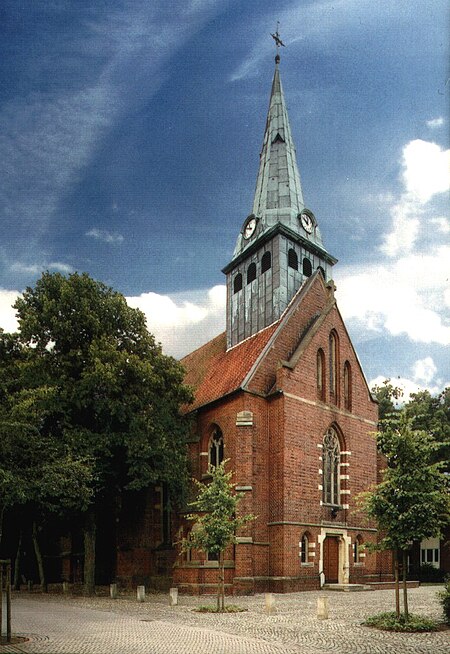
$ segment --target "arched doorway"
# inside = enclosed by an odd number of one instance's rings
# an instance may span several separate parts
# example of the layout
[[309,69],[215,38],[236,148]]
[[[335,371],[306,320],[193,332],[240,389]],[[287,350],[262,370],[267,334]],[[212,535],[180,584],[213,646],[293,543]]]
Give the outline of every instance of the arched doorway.
[[323,543],[323,570],[325,578],[325,583],[338,583],[339,579],[339,538],[336,536],[329,536],[328,534]]

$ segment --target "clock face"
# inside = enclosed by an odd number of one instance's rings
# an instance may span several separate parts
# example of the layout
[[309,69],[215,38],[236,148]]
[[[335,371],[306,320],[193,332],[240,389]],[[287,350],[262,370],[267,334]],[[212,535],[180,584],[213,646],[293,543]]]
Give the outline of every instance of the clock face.
[[304,213],[302,213],[300,217],[301,223],[303,227],[307,233],[311,234],[313,230],[313,223],[312,219],[308,214]]
[[244,239],[248,240],[254,233],[256,228],[257,222],[256,218],[252,216],[247,222],[245,226],[243,231],[243,235]]

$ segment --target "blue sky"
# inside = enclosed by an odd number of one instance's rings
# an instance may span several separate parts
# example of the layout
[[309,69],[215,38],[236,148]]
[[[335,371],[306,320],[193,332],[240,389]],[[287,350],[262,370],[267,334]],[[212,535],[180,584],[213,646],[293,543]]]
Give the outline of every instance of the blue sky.
[[43,271],[84,271],[124,293],[131,304],[145,310],[149,326],[169,354],[183,355],[224,329],[224,278],[221,270],[230,260],[239,228],[251,209],[273,70],[274,45],[270,35],[279,20],[283,40],[281,72],[306,203],[318,219],[326,248],[340,260],[335,269],[337,299],[369,381],[399,377],[408,389],[420,386],[436,391],[449,382],[449,212],[448,14],[445,0],[428,2],[380,0],[293,1],[245,3],[228,0],[108,0],[4,0],[0,9],[0,213],[0,325],[11,331],[15,326],[11,302],[27,286],[33,284]]

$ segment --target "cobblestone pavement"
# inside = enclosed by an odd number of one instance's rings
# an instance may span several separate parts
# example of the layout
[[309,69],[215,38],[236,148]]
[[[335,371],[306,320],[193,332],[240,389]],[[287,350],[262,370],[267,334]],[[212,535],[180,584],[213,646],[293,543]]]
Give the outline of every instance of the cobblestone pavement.
[[[236,603],[247,611],[233,614],[204,614],[192,610],[201,604],[212,604],[215,599],[179,596],[179,605],[171,608],[166,594],[148,594],[144,603],[139,603],[132,596],[121,596],[116,601],[106,597],[89,598],[22,592],[13,595],[13,633],[29,637],[28,642],[12,645],[0,645],[0,654],[304,654],[322,654],[338,651],[342,654],[448,654],[450,650],[450,631],[422,634],[401,634],[382,632],[361,626],[364,617],[393,608],[393,590],[349,593],[325,592],[309,592],[275,596],[277,614],[265,615],[263,595],[227,599],[229,603]],[[428,586],[409,590],[410,612],[436,618],[441,618],[441,608],[436,597],[438,587]],[[329,598],[329,620],[318,620],[316,616],[317,598],[326,594]]]

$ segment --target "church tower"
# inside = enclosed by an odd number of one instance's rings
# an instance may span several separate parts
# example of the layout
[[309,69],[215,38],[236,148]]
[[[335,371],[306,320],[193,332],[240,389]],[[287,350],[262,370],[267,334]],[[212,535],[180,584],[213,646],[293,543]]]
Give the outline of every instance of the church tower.
[[278,320],[298,290],[316,269],[320,269],[326,280],[331,278],[331,266],[338,261],[325,250],[317,221],[312,211],[305,207],[296,157],[279,70],[280,57],[277,52],[269,106],[252,211],[245,220],[239,233],[231,262],[223,270],[227,277],[227,348],[232,347]]

